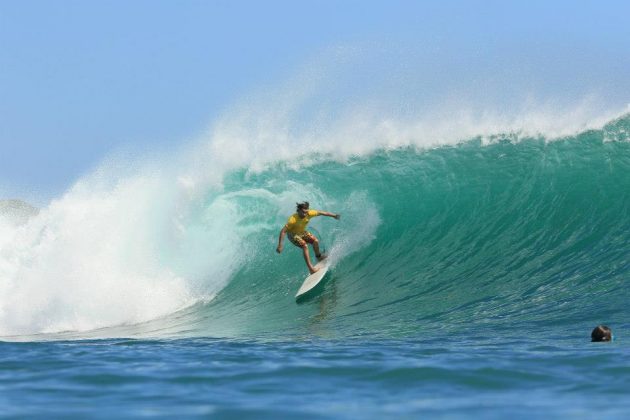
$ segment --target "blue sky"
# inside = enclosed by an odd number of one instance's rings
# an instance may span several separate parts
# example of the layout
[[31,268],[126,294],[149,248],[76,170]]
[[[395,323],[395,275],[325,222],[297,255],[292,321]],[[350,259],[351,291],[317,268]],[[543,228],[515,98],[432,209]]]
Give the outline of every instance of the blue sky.
[[[225,108],[250,92],[280,84],[322,51],[340,46],[356,47],[369,53],[342,77],[359,90],[375,74],[380,74],[379,95],[410,95],[431,90],[438,97],[444,84],[473,85],[479,78],[494,79],[506,87],[520,80],[551,96],[573,91],[578,96],[591,88],[618,103],[630,103],[630,6],[628,2],[576,1],[382,1],[267,1],[60,1],[0,0],[0,194],[27,197],[38,195],[49,197],[59,193],[109,154],[123,147],[141,152],[157,148],[175,148],[182,142],[200,135]],[[386,61],[399,60],[397,76],[411,80],[404,89],[394,87],[381,75],[392,67]]]

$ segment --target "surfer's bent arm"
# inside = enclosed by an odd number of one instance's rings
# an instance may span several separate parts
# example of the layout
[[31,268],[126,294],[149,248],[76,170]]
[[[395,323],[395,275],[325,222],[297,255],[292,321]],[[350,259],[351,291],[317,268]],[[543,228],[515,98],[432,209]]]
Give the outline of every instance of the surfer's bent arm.
[[336,219],[339,220],[341,216],[342,215],[338,214],[322,211],[318,211],[318,214],[321,215],[331,217]]
[[280,232],[278,240],[278,244],[277,251],[279,253],[281,253],[283,248],[283,239],[285,235],[287,230],[287,226],[285,225]]

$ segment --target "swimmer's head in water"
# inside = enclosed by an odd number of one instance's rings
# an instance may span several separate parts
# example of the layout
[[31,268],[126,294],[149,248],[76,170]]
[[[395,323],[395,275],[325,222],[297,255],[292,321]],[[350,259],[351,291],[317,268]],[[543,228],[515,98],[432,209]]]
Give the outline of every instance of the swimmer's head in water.
[[599,325],[592,330],[591,336],[592,342],[607,342],[612,340],[612,332],[610,328],[604,325]]

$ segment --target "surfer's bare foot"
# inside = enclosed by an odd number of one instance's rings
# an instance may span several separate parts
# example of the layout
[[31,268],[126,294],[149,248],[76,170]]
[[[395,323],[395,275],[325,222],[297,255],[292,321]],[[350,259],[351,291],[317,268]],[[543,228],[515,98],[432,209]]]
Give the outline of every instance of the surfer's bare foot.
[[310,274],[314,274],[315,272],[319,271],[320,268],[318,267],[312,267],[314,268],[309,268]]
[[327,258],[327,255],[323,254],[318,254],[320,255],[316,255],[316,258],[319,260],[317,261],[321,261]]

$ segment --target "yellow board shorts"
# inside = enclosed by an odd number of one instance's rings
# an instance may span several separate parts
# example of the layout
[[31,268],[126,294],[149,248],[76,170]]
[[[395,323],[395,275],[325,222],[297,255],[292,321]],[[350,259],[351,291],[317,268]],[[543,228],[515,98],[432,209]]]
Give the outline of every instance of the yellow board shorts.
[[307,243],[313,243],[317,240],[309,231],[305,231],[303,232],[294,234],[290,233],[288,235],[289,240],[296,246],[301,248]]

